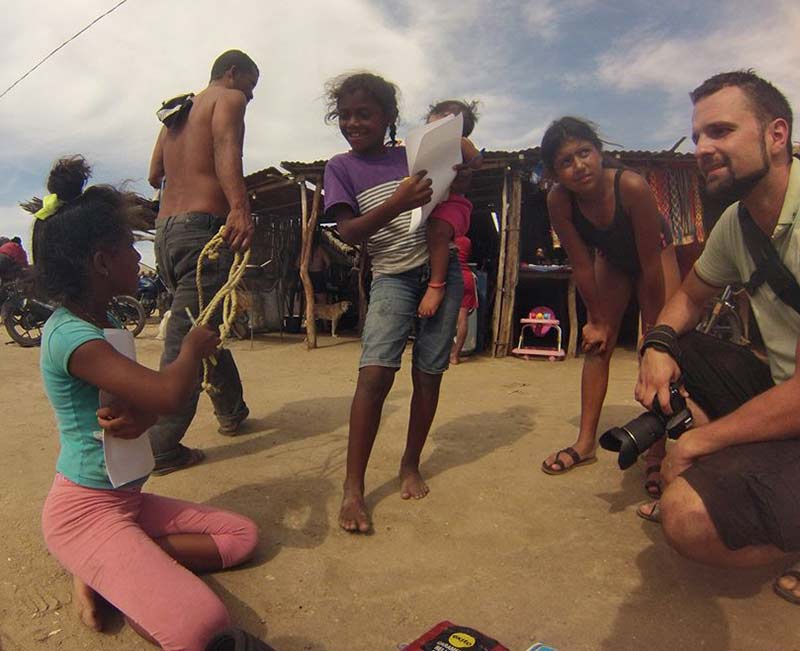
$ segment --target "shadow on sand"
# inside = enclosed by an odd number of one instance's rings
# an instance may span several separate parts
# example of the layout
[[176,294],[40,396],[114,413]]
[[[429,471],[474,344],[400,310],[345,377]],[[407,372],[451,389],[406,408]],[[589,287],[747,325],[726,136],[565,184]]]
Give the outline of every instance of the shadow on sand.
[[[465,415],[443,423],[431,432],[426,446],[434,445],[433,450],[427,458],[423,460],[420,470],[424,478],[429,479],[455,467],[467,465],[484,457],[499,448],[513,444],[533,429],[533,409],[527,407],[513,406],[500,411]],[[371,512],[383,499],[399,490],[399,480],[394,478],[368,492],[366,499],[368,508]],[[514,427],[497,427],[498,422],[508,423],[513,421]]]

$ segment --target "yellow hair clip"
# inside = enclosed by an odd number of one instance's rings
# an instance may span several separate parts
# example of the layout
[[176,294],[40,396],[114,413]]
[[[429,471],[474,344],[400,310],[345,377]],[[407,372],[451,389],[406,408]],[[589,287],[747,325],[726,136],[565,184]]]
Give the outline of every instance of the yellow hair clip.
[[43,204],[41,209],[34,214],[34,217],[40,220],[45,220],[52,216],[63,204],[55,193],[44,196],[42,202]]

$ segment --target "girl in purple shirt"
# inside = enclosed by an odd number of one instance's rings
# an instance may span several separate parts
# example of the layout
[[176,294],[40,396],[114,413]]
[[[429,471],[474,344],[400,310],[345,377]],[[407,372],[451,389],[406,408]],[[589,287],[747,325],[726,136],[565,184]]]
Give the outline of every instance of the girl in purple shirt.
[[[382,408],[391,387],[429,279],[428,254],[424,228],[409,234],[410,211],[431,201],[431,183],[423,171],[409,178],[405,148],[396,145],[397,99],[394,85],[375,75],[362,73],[334,79],[328,86],[329,120],[336,119],[351,149],[328,160],[324,176],[326,216],[335,219],[342,239],[351,244],[366,244],[373,272],[368,311],[362,335],[362,350],[357,387],[351,408],[346,477],[339,521],[341,527],[350,532],[368,532],[372,527],[363,496],[366,465],[378,430]],[[442,373],[446,370],[464,286],[456,256],[448,266],[445,297],[434,317],[419,320],[413,353],[413,392],[406,447],[400,466],[401,495],[404,499],[425,497],[429,490],[419,471],[420,456],[437,408]],[[388,130],[391,145],[385,145]]]

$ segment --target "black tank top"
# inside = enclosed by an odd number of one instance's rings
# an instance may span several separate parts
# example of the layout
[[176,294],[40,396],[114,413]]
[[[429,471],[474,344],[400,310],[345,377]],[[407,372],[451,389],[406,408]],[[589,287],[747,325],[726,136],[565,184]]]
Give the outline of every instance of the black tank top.
[[623,169],[618,169],[615,175],[614,182],[615,210],[611,224],[605,228],[599,228],[590,222],[581,212],[574,195],[570,193],[572,208],[572,218],[573,224],[581,237],[587,245],[597,250],[614,266],[628,275],[639,275],[641,268],[632,221],[630,217],[623,209],[619,188],[620,179]]

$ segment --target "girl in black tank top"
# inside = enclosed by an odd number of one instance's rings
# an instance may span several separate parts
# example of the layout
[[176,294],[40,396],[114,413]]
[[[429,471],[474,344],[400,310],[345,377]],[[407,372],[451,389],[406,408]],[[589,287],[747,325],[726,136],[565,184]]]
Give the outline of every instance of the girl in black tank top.
[[[585,243],[600,253],[614,266],[634,278],[640,273],[641,269],[633,224],[630,217],[623,208],[620,193],[620,177],[626,169],[618,168],[614,176],[614,211],[611,224],[604,228],[597,227],[583,215],[574,194],[570,193],[572,209],[572,221],[578,233]],[[664,218],[659,213],[661,232],[661,249],[672,243],[671,229]]]
[[[636,173],[622,169],[609,169],[604,163],[602,144],[592,126],[582,120],[566,117],[553,123],[546,132],[541,145],[542,160],[558,183],[548,195],[548,209],[552,225],[566,250],[573,269],[573,277],[587,308],[587,322],[582,331],[582,350],[586,354],[582,376],[580,429],[575,443],[549,456],[542,464],[542,470],[549,474],[559,474],[595,461],[597,426],[608,383],[610,358],[615,346],[622,318],[634,290],[638,299],[645,328],[654,323],[664,304],[667,286],[672,292],[680,282],[673,246],[666,246],[668,232],[647,183]],[[647,488],[649,494],[657,497],[660,493],[659,462],[665,451],[663,444],[653,446],[648,453]]]

